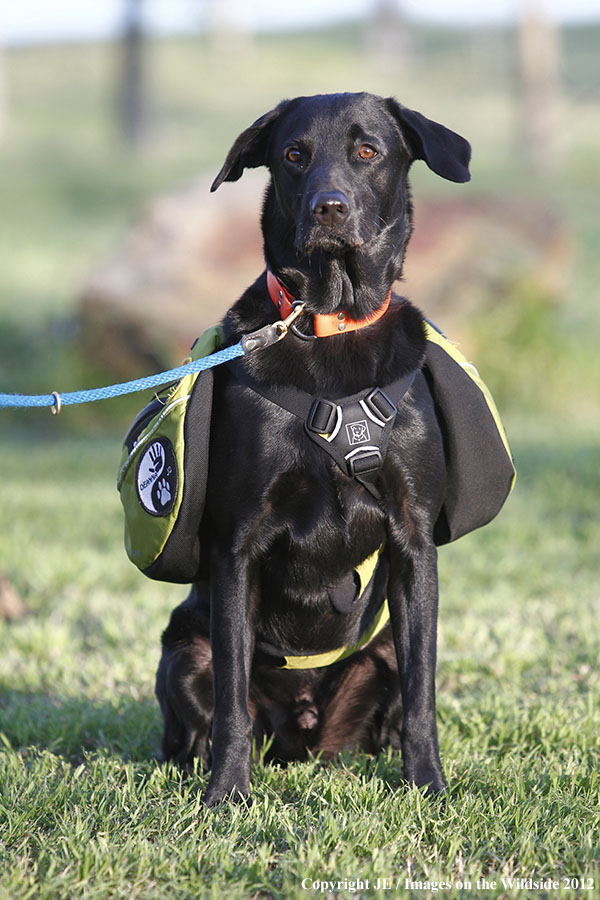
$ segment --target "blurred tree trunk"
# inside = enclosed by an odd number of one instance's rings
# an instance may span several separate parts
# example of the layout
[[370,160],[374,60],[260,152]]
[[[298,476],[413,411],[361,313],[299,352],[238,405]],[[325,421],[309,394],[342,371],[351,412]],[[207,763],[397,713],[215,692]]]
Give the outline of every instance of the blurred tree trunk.
[[557,161],[561,148],[560,129],[559,131],[561,66],[562,59],[559,29],[544,9],[544,4],[535,0],[522,0],[522,13],[519,30],[520,74],[520,104],[523,134],[527,156],[535,168],[548,169]]
[[145,63],[145,43],[143,23],[143,14],[144,0],[124,0],[124,25],[121,50],[118,116],[121,135],[127,143],[133,146],[141,146],[147,135],[147,87]]
[[400,0],[377,0],[374,6],[374,11],[366,33],[368,51],[383,70],[393,66],[396,70],[405,67],[413,60],[414,54],[413,33],[403,12]]
[[4,64],[4,51],[2,46],[0,43],[0,140],[2,140],[6,132],[7,128],[8,111],[6,95],[6,88]]

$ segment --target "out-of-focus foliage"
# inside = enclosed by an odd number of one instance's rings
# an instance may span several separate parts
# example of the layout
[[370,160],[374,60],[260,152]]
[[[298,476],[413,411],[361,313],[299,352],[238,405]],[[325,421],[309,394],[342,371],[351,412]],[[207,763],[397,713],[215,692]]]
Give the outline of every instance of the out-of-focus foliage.
[[[474,147],[473,180],[467,188],[446,184],[419,165],[412,170],[416,196],[515,196],[545,206],[562,219],[573,244],[573,264],[559,298],[548,303],[517,269],[498,296],[482,298],[481,321],[473,315],[473,348],[476,361],[505,405],[562,410],[585,417],[598,400],[599,266],[597,251],[600,229],[593,209],[599,186],[600,111],[594,93],[598,80],[595,48],[600,29],[589,26],[563,31],[562,94],[558,109],[558,157],[549,169],[536,173],[527,162],[521,130],[516,36],[512,30],[449,30],[412,27],[402,53],[382,56],[367,25],[281,36],[233,36],[214,43],[205,38],[151,40],[146,47],[146,73],[149,102],[145,146],[134,151],[121,141],[116,117],[120,48],[109,44],[15,49],[5,52],[5,74],[8,114],[0,145],[0,190],[3,211],[0,246],[0,382],[5,390],[33,392],[91,386],[111,377],[79,354],[75,312],[85,276],[115,247],[149,198],[201,174],[216,172],[232,139],[249,122],[286,95],[361,89],[394,96],[468,136]],[[70,425],[87,428],[125,417],[140,404],[136,399],[108,403],[72,414]],[[4,423],[32,421],[30,413],[4,414]]]

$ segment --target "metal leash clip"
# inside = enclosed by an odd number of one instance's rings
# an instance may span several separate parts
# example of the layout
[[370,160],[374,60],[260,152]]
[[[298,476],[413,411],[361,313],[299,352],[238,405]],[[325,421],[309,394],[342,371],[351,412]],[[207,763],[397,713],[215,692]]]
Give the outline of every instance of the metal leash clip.
[[244,352],[246,354],[269,347],[286,337],[293,322],[304,313],[304,304],[300,302],[294,305],[293,311],[283,320],[267,325],[256,331],[242,337],[241,341]]

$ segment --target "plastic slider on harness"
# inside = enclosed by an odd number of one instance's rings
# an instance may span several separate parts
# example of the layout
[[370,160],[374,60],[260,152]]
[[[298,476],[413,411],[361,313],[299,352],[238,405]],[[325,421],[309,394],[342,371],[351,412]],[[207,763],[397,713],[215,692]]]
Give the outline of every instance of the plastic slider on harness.
[[325,399],[317,398],[314,402],[310,410],[306,423],[306,428],[313,434],[317,434],[323,437],[330,442],[335,438],[341,426],[341,407],[337,404]]
[[383,466],[383,458],[380,450],[376,447],[367,447],[350,452],[345,457],[348,469],[348,474],[352,477],[357,478],[361,476],[377,472]]
[[379,388],[374,388],[361,403],[369,416],[378,424],[384,425],[394,419],[397,413],[397,407],[384,391]]

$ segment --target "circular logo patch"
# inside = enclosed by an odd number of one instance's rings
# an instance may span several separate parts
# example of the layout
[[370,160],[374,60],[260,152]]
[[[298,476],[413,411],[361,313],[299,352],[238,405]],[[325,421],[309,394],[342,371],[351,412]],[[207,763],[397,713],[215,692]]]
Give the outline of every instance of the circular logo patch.
[[170,441],[164,437],[154,439],[143,453],[138,464],[136,477],[138,497],[144,509],[152,515],[165,516],[171,512],[177,499],[178,479],[177,461],[173,447]]

